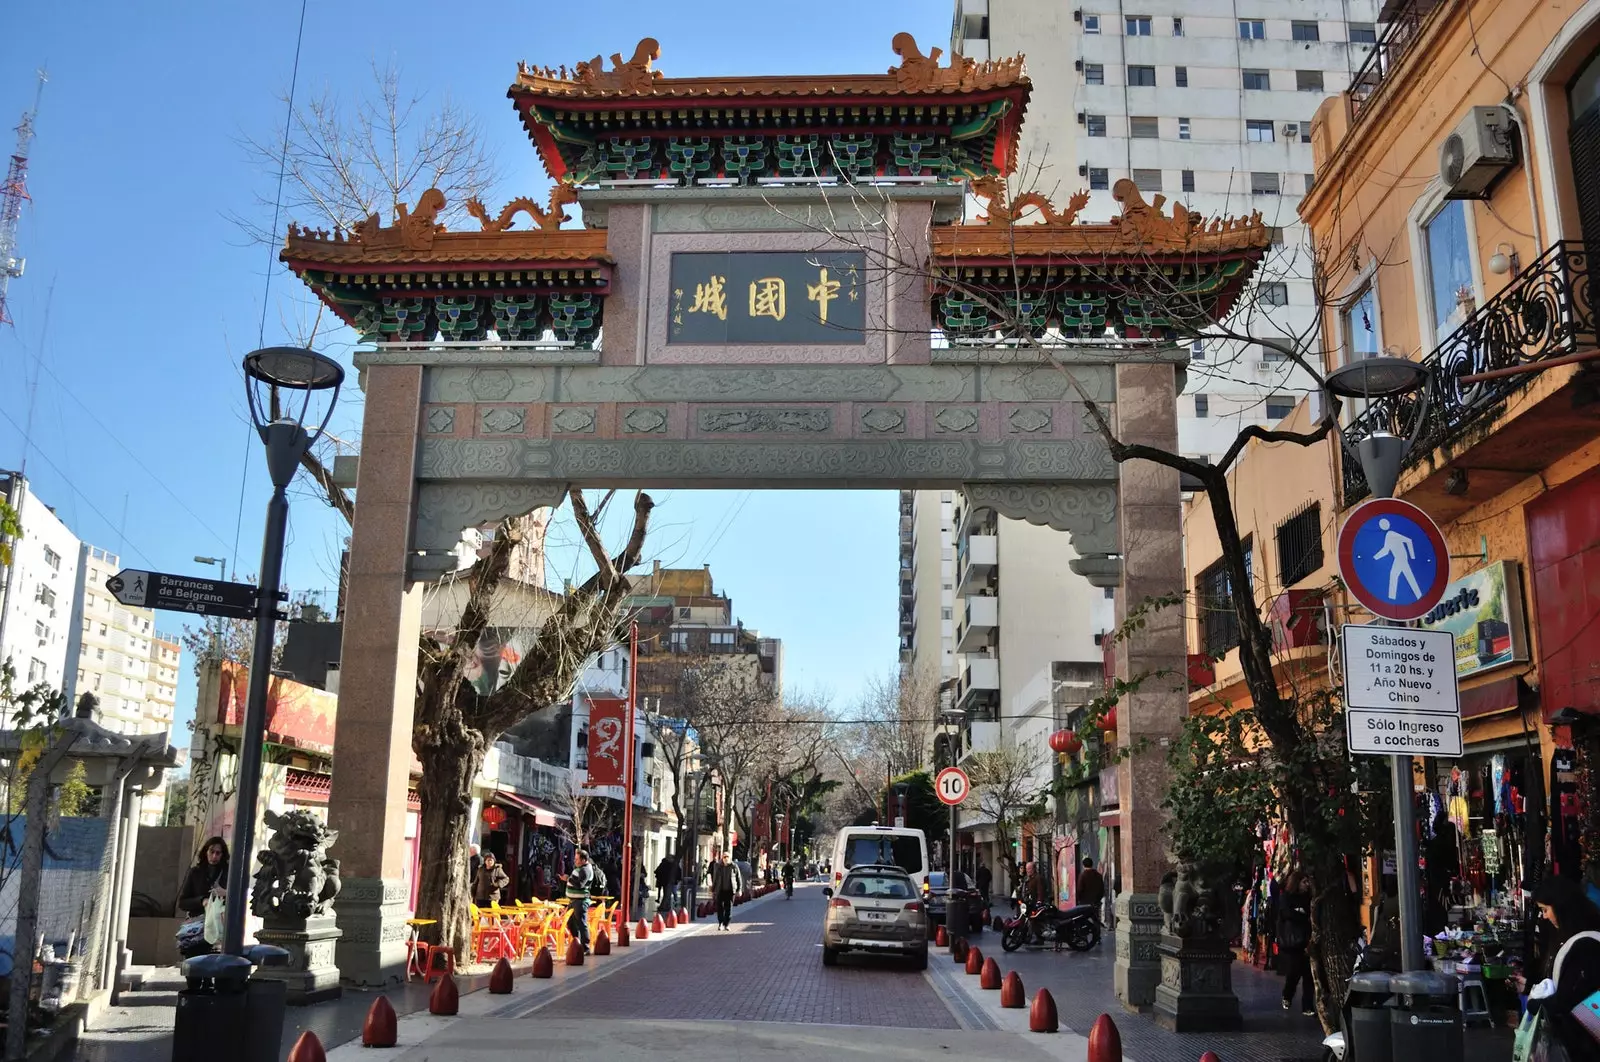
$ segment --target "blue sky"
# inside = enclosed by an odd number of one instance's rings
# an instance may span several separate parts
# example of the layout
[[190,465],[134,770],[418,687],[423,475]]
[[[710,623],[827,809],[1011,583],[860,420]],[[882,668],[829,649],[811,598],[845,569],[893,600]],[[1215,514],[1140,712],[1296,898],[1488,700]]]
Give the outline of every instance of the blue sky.
[[[83,539],[122,553],[126,564],[193,573],[195,554],[234,557],[240,572],[257,570],[267,484],[257,444],[248,435],[239,359],[259,343],[284,342],[304,296],[266,249],[248,243],[229,216],[252,213],[272,183],[240,146],[241,137],[277,137],[294,54],[300,4],[65,3],[24,0],[8,4],[0,44],[0,143],[11,152],[10,127],[34,99],[34,69],[48,65],[20,237],[28,271],[9,288],[15,329],[0,329],[0,468],[23,463],[25,425],[32,424],[26,464],[34,489]],[[504,94],[519,59],[553,65],[632,49],[647,34],[662,43],[658,68],[670,75],[877,72],[896,62],[888,41],[908,29],[925,48],[948,41],[948,0],[879,0],[846,8],[717,0],[567,4],[311,2],[306,17],[298,90],[302,97],[326,89],[350,103],[371,89],[370,64],[394,62],[408,91],[452,99],[477,115],[507,177],[491,200],[543,193],[548,184]],[[788,683],[831,692],[840,708],[852,703],[866,677],[893,667],[897,638],[894,498],[886,492],[660,492],[651,552],[668,564],[708,564],[745,624],[785,640]],[[331,589],[344,530],[336,515],[302,491],[292,511],[286,579],[292,591]],[[361,395],[352,387],[341,402],[334,427],[352,436],[359,427]],[[185,674],[178,725],[193,711],[193,682]],[[345,352],[352,337],[346,332],[326,349]]]

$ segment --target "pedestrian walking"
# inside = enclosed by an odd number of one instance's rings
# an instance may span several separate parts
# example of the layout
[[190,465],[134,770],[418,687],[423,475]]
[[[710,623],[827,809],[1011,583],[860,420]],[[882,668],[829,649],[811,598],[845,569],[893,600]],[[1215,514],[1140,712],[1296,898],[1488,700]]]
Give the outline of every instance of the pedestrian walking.
[[587,850],[579,849],[574,856],[575,866],[565,879],[565,893],[569,904],[568,928],[586,955],[590,950],[590,943],[587,916],[591,897],[602,892],[605,887],[605,875],[590,862]]
[[655,884],[658,891],[658,897],[657,906],[658,910],[667,909],[673,906],[673,871],[675,864],[670,855],[664,855],[654,871]]
[[710,889],[715,899],[717,917],[720,930],[727,930],[730,924],[735,882],[733,868],[725,851],[719,859],[711,864],[708,874]]
[[1286,975],[1281,1008],[1289,1011],[1297,985],[1303,985],[1301,993],[1301,1014],[1308,1016],[1316,1014],[1313,1003],[1315,990],[1308,952],[1311,929],[1310,909],[1311,885],[1310,878],[1298,870],[1290,878],[1280,904],[1277,935],[1280,969]]
[[481,864],[474,880],[472,892],[474,903],[481,908],[486,908],[498,903],[502,890],[508,885],[510,880],[504,869],[498,865],[493,852],[483,853]]
[[474,843],[469,846],[469,883],[475,882],[477,878],[481,863],[480,849],[479,845]]
[[1076,884],[1076,904],[1094,907],[1097,919],[1105,898],[1106,888],[1103,875],[1096,869],[1093,857],[1085,857]]
[[993,878],[992,871],[980,859],[975,873],[976,885],[981,897],[982,904],[986,911],[991,905],[991,893]]
[[1600,1047],[1578,1015],[1589,997],[1600,989],[1600,911],[1586,896],[1581,884],[1554,874],[1542,881],[1533,895],[1541,917],[1553,930],[1548,959],[1542,964],[1545,978],[1530,990],[1529,1008],[1536,1013],[1539,1040],[1559,1044],[1571,1060],[1592,1059],[1600,1055]]

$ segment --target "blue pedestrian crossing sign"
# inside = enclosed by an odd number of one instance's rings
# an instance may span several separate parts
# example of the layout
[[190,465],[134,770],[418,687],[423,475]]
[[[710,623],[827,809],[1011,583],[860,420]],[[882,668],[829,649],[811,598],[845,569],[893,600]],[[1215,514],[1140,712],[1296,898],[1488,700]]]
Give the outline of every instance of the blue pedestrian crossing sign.
[[1350,511],[1339,534],[1338,551],[1340,575],[1356,600],[1376,616],[1394,621],[1410,621],[1424,616],[1439,603],[1451,578],[1448,548],[1435,522],[1417,506],[1393,498],[1368,500]]

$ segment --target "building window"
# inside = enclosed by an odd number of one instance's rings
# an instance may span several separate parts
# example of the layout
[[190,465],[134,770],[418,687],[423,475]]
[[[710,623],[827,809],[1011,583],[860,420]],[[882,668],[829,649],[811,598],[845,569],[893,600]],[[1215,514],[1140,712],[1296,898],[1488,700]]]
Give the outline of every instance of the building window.
[[1183,19],[1180,17],[1173,17],[1173,36],[1180,37],[1184,35]]
[[1089,185],[1091,190],[1105,190],[1109,188],[1109,172],[1107,168],[1090,167],[1088,171]]
[[1424,225],[1429,283],[1435,340],[1439,340],[1455,330],[1475,306],[1475,290],[1471,268],[1471,250],[1468,240],[1465,202],[1452,199]]
[[1251,191],[1253,195],[1280,195],[1280,175],[1276,173],[1251,172]]
[[1195,587],[1196,604],[1200,619],[1202,650],[1208,657],[1219,658],[1238,645],[1240,640],[1239,625],[1230,581],[1220,561],[1200,574]]
[[941,619],[946,620],[951,620],[953,617],[953,610],[950,608],[941,608]]
[[1265,38],[1264,20],[1258,19],[1240,19],[1238,23],[1240,39],[1261,40]]
[[53,570],[60,572],[61,555],[46,545],[44,548],[44,558],[45,564]]
[[1088,85],[1104,85],[1104,68],[1103,64],[1086,64],[1084,68],[1085,82]]
[[1282,396],[1270,396],[1265,399],[1265,413],[1267,421],[1278,422],[1292,414],[1296,404],[1294,399]]
[[44,681],[46,677],[46,664],[42,661],[36,658],[30,658],[28,674],[28,681],[30,685]]
[[1144,65],[1130,65],[1127,69],[1127,82],[1130,87],[1156,87],[1156,75],[1154,66]]
[[1193,396],[1194,408],[1194,414],[1197,419],[1204,419],[1209,417],[1209,396],[1205,393],[1198,393]]
[[1206,357],[1204,341],[1199,339],[1191,341],[1190,347],[1191,361],[1204,361]]
[[1267,282],[1261,284],[1259,288],[1259,302],[1267,306],[1280,307],[1287,305],[1288,301],[1288,288],[1286,282]]
[[669,641],[671,651],[679,653],[686,652],[688,648],[689,640],[688,632],[675,631],[669,633]]
[[1085,118],[1086,135],[1090,137],[1107,137],[1107,124],[1105,115],[1087,114]]
[[1158,169],[1141,169],[1137,168],[1132,171],[1132,178],[1136,186],[1143,192],[1159,191],[1162,186],[1162,171]]
[[1381,350],[1378,331],[1379,321],[1374,290],[1369,287],[1347,305],[1342,314],[1347,363],[1365,358],[1377,356]]
[[1195,191],[1195,174],[1193,170],[1183,170],[1181,173],[1181,183],[1182,191],[1191,193]]
[[1092,34],[1097,35],[1101,33],[1101,20],[1099,15],[1091,14],[1085,14],[1083,17],[1083,32],[1086,34]]
[[1188,72],[1186,66],[1177,66],[1175,69],[1175,87],[1188,87]]
[[49,630],[42,621],[36,621],[35,626],[35,637],[42,641],[48,640],[49,634]]
[[96,648],[96,659],[104,661],[105,657],[105,650],[102,648]]
[[108,637],[108,625],[103,623],[99,624],[99,633],[100,637]]
[[1324,92],[1324,75],[1322,70],[1296,70],[1296,85],[1297,91],[1308,92]]
[[1311,575],[1322,566],[1324,558],[1320,508],[1320,502],[1312,505],[1289,517],[1278,526],[1275,531],[1281,584],[1287,587]]
[[1247,90],[1271,91],[1269,71],[1247,69],[1242,71],[1243,88]]
[[734,632],[728,631],[713,631],[710,635],[710,643],[714,650],[720,647],[731,648],[735,642],[735,636]]
[[967,14],[963,21],[963,35],[965,39],[987,40],[989,36],[989,20],[987,14]]
[[1159,139],[1159,123],[1157,117],[1143,116],[1135,116],[1129,118],[1130,126],[1130,137],[1138,139]]
[[1187,117],[1180,117],[1178,120],[1178,138],[1181,140],[1191,140],[1191,120]]
[[1264,142],[1269,143],[1275,141],[1274,123],[1270,120],[1246,120],[1247,142]]
[[1148,16],[1125,16],[1126,36],[1140,36],[1147,37],[1152,35],[1152,19]]
[[1315,174],[1308,173],[1303,175],[1304,181],[1304,192],[1308,195],[1314,190],[1315,182]]
[[1291,26],[1291,40],[1302,42],[1315,42],[1320,40],[1319,25],[1316,21],[1292,21]]
[[1375,44],[1377,39],[1374,23],[1362,22],[1350,22],[1349,27],[1349,39],[1350,43],[1369,44]]

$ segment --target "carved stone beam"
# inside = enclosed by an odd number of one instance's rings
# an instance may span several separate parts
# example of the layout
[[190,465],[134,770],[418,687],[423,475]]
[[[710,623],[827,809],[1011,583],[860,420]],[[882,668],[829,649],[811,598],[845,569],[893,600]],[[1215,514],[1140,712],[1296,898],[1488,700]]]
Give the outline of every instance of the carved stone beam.
[[410,573],[415,580],[430,580],[457,568],[456,550],[464,531],[543,508],[559,505],[567,494],[568,486],[565,482],[546,480],[480,482],[462,481],[421,483],[418,491]]
[[1117,489],[1112,485],[1039,482],[1016,483],[966,483],[962,489],[972,506],[992,509],[1000,515],[1067,532],[1079,557],[1070,563],[1070,568],[1096,586],[1107,587],[1120,585],[1122,572],[1117,516],[1118,500]]

